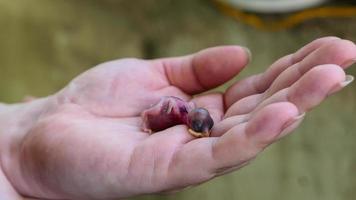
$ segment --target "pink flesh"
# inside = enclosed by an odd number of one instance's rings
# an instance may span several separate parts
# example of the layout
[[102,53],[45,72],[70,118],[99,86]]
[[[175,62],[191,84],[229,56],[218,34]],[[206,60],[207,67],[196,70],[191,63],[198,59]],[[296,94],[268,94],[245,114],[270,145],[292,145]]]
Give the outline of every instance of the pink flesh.
[[176,97],[167,96],[169,97],[164,97],[156,104],[152,107],[142,112],[143,126],[143,130],[150,133],[160,131],[179,124],[188,124],[188,112],[195,108],[193,103],[186,102]]

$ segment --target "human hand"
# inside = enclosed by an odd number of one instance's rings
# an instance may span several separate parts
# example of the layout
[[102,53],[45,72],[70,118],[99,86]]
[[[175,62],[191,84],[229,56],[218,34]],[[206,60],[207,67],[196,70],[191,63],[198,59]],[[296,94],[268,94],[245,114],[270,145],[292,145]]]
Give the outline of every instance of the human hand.
[[[13,146],[14,150],[5,155],[12,161],[3,163],[5,173],[17,191],[26,196],[51,199],[111,199],[149,193],[172,191],[203,182],[246,165],[266,147],[295,129],[303,119],[304,113],[316,106],[329,95],[339,90],[350,81],[350,77],[346,77],[343,68],[349,67],[351,59],[356,59],[356,46],[352,42],[331,37],[315,40],[293,54],[282,58],[272,65],[265,73],[249,77],[234,84],[224,93],[211,93],[194,96],[222,84],[240,72],[248,62],[248,55],[243,48],[232,46],[211,48],[189,56],[153,60],[123,59],[102,64],[84,73],[75,79],[66,87],[56,94],[43,100],[45,105],[29,130],[16,139],[20,142]],[[196,139],[190,135],[184,125],[179,125],[151,135],[142,131],[140,113],[163,96],[175,96],[190,101],[209,110],[216,124],[212,130],[212,137]]]

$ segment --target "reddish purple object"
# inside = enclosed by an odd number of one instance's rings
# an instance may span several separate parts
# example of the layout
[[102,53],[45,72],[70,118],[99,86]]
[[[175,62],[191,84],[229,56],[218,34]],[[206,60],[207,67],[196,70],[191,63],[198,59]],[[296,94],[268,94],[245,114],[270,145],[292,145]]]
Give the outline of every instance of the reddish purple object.
[[170,127],[181,124],[186,124],[189,128],[189,132],[193,135],[197,137],[202,137],[209,136],[211,128],[212,128],[214,123],[209,113],[206,109],[202,108],[195,108],[194,103],[188,102],[176,97],[171,96],[167,96],[162,98],[158,103],[154,105],[150,108],[142,112],[143,126],[143,130],[149,133],[161,131]]

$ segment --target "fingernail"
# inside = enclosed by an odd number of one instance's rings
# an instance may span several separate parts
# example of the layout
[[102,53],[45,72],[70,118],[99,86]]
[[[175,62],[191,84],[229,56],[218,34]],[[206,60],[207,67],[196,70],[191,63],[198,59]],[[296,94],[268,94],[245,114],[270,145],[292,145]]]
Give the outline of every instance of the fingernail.
[[340,85],[342,88],[345,87],[354,81],[354,76],[350,75],[346,75],[345,80],[346,81],[341,82]]
[[340,90],[348,85],[353,82],[354,78],[354,76],[350,75],[346,75],[345,80],[335,86],[329,93],[329,95],[330,95]]
[[342,67],[348,67],[356,63],[356,58],[354,59],[352,59],[347,61],[340,66]]
[[249,48],[246,47],[242,47],[245,51],[248,56],[249,63],[252,59],[252,54]]
[[279,139],[290,133],[296,128],[298,127],[305,117],[306,113],[303,113],[298,116],[297,116],[290,121],[285,124],[283,129],[282,131],[277,138],[278,139]]

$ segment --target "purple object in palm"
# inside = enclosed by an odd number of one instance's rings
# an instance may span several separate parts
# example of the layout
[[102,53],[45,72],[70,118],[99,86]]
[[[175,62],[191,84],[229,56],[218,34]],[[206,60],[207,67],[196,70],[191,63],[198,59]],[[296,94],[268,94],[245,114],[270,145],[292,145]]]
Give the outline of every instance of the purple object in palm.
[[209,113],[206,109],[202,108],[196,108],[195,104],[191,102],[187,102],[179,98],[171,96],[166,96],[161,99],[158,103],[154,105],[150,108],[142,112],[143,126],[143,130],[149,133],[158,132],[173,126],[181,124],[185,124],[189,127],[189,131],[193,136],[198,137],[207,137],[210,135],[210,131],[213,126],[214,122]]

